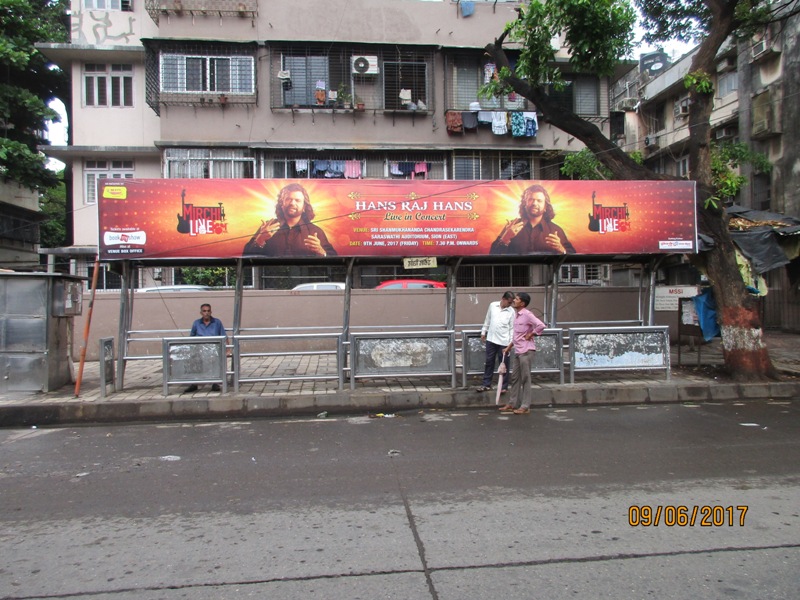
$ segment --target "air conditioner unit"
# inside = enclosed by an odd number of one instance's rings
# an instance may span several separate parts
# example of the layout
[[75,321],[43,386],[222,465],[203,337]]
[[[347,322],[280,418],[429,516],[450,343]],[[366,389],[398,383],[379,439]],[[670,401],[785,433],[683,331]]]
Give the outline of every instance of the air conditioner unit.
[[658,136],[645,136],[645,147],[650,150],[655,150],[659,148],[658,141]]
[[730,71],[736,68],[736,63],[734,57],[726,57],[721,60],[717,63],[716,70],[719,73]]
[[379,74],[379,62],[377,56],[354,56],[351,58],[352,74],[357,75],[375,75]]
[[638,103],[638,98],[624,98],[621,100],[619,105],[621,110],[635,110],[636,106]]
[[732,138],[736,136],[736,127],[724,127],[716,130],[715,135],[716,140]]
[[679,107],[679,113],[682,115],[688,115],[689,113],[689,105],[687,104],[681,104]]
[[766,36],[759,41],[754,43],[752,47],[752,56],[754,59],[759,57],[767,51],[768,47]]

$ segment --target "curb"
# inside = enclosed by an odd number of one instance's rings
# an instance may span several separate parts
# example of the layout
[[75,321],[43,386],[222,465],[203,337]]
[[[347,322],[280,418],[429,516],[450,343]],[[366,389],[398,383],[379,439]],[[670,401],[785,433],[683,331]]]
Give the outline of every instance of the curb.
[[[0,406],[0,427],[47,426],[89,423],[108,423],[277,417],[317,414],[323,412],[346,414],[370,412],[391,412],[426,409],[484,409],[494,406],[493,396],[481,394],[469,389],[443,391],[357,392],[344,391],[324,394],[263,396],[231,395],[223,397],[91,402],[72,399],[42,403],[10,402]],[[568,384],[556,387],[536,388],[533,409],[557,406],[620,405],[745,401],[774,399],[779,400],[800,397],[800,381],[761,383],[698,383],[678,384],[670,383],[613,387],[594,384]]]

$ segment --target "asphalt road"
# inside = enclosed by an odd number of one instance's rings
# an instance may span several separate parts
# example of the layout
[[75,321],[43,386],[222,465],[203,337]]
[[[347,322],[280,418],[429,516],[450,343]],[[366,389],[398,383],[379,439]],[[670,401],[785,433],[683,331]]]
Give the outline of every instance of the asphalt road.
[[796,598],[800,584],[800,399],[783,402],[540,409],[527,416],[504,416],[488,411],[402,413],[390,418],[348,417],[0,430],[0,599],[43,598],[108,600],[277,598],[455,600],[589,598]]

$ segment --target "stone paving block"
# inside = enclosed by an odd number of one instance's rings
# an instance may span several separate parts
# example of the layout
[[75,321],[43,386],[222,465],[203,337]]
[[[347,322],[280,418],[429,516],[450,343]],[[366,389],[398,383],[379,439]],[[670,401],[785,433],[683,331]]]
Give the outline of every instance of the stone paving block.
[[259,416],[267,414],[277,413],[284,408],[283,403],[280,399],[272,396],[247,396],[243,401],[243,409],[246,415],[250,415]]
[[238,414],[242,414],[245,412],[244,399],[239,397],[231,396],[223,396],[209,401],[209,413]]
[[680,386],[677,388],[678,394],[678,399],[681,401],[702,402],[710,400],[709,386],[707,385],[692,385]]
[[738,399],[741,393],[739,385],[735,383],[718,383],[709,385],[709,391],[711,399],[717,401]]
[[670,402],[675,402],[679,400],[678,388],[671,385],[664,384],[662,385],[651,385],[647,387],[649,399],[649,401],[653,403]]
[[792,381],[794,382],[773,382],[769,384],[769,393],[771,398],[785,398],[800,397],[800,382]]
[[585,403],[584,388],[565,384],[565,386],[553,390],[553,405],[580,405]]
[[173,416],[205,416],[208,412],[208,400],[202,399],[186,398],[188,399],[177,399],[172,402],[172,412]]
[[751,399],[770,398],[770,385],[767,383],[744,383],[740,385],[741,395],[741,399]]
[[139,402],[139,416],[145,418],[150,418],[154,419],[163,418],[171,416],[173,412],[172,407],[172,400],[152,400]]

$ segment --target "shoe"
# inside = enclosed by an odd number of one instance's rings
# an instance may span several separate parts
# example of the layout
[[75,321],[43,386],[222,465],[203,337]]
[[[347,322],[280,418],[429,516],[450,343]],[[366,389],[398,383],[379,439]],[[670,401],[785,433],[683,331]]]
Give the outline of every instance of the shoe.
[[185,389],[183,393],[192,393],[197,391],[199,386],[192,384]]
[[508,404],[505,405],[500,407],[499,410],[502,412],[510,412],[514,410],[514,408],[512,405]]
[[493,388],[486,386],[480,386],[476,388],[477,393],[478,392],[484,392],[489,391]]
[[502,389],[501,392],[501,394],[506,394],[508,390],[506,389]]
[[518,408],[513,411],[513,414],[520,415],[525,414],[529,414],[531,409],[527,408]]
[[211,389],[211,391],[216,392],[222,391],[219,384],[212,384]]

